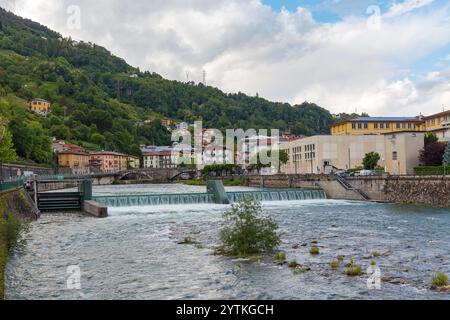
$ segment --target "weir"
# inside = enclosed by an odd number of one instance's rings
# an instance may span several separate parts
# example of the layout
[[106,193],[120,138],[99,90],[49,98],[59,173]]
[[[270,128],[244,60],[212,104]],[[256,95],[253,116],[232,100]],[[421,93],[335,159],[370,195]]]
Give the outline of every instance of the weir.
[[[217,203],[216,196],[212,193],[193,193],[191,194],[162,194],[140,195],[97,196],[92,197],[94,201],[109,207],[149,206],[164,205],[176,205]],[[235,192],[228,192],[226,193],[230,202],[238,202],[247,198],[254,200],[265,202],[270,201],[288,201],[326,199],[325,191],[318,189],[265,189],[264,190]]]

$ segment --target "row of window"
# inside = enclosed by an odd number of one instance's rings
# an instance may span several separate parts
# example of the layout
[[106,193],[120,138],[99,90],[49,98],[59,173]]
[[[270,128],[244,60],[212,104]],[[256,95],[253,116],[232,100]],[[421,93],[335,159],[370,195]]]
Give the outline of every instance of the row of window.
[[[396,129],[417,129],[418,127],[416,124],[412,123],[396,123],[395,126]],[[352,123],[352,129],[355,130],[357,129],[360,130],[364,129],[367,130],[369,129],[369,124],[367,123]],[[374,129],[377,129],[381,130],[386,129],[391,129],[391,123],[374,123]]]
[[[315,158],[315,144],[312,144],[304,146],[305,153],[304,158],[306,160],[310,160]],[[300,162],[302,159],[302,146],[298,146],[293,148],[293,162]]]
[[432,126],[439,125],[445,122],[450,123],[450,115],[446,115],[448,116],[439,117],[427,120],[427,124],[428,126]]

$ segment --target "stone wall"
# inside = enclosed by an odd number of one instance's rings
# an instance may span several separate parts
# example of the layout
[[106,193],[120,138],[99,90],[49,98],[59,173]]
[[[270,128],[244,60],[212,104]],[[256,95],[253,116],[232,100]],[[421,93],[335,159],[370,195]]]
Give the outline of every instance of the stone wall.
[[398,177],[391,177],[386,180],[384,191],[384,200],[389,202],[413,204],[428,205],[450,208],[450,177],[444,179],[443,177],[414,177],[410,178]]

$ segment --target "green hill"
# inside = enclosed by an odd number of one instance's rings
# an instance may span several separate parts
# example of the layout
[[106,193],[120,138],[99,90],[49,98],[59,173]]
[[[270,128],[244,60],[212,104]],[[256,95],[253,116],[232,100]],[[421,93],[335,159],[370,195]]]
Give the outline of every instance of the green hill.
[[[292,106],[286,103],[274,103],[258,97],[251,97],[242,93],[226,94],[218,89],[200,84],[194,85],[164,79],[156,73],[144,72],[127,64],[124,60],[114,56],[104,48],[91,43],[73,41],[35,22],[21,18],[0,8],[0,116],[7,117],[15,148],[19,156],[41,163],[51,163],[50,138],[56,137],[94,149],[108,149],[138,155],[140,143],[170,144],[170,134],[160,123],[159,119],[165,116],[181,121],[191,122],[203,119],[204,126],[221,129],[234,128],[264,128],[291,129],[293,133],[310,135],[328,133],[333,118],[327,110],[310,103]],[[47,119],[27,112],[27,102],[34,98],[42,98],[52,102],[52,114]],[[141,120],[150,119],[151,123],[141,126]]]

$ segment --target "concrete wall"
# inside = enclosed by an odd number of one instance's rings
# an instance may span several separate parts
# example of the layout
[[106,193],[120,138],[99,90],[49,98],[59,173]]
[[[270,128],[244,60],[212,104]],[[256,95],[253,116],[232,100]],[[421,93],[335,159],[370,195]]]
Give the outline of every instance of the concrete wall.
[[386,134],[385,137],[385,171],[395,175],[414,175],[414,168],[418,166],[420,162],[419,160],[420,152],[424,147],[424,133],[414,132],[402,132],[404,133]]
[[341,185],[337,180],[332,177],[324,175],[292,175],[278,174],[280,175],[264,176],[255,175],[253,176],[247,176],[244,178],[246,182],[245,184],[251,187],[266,188],[319,188],[324,190],[329,199],[358,200],[364,200],[364,198],[357,192],[353,190],[348,190]]
[[83,211],[90,215],[91,215],[98,218],[106,218],[108,215],[108,208],[105,206],[98,203],[94,201],[88,200],[90,201],[84,201],[83,206]]

